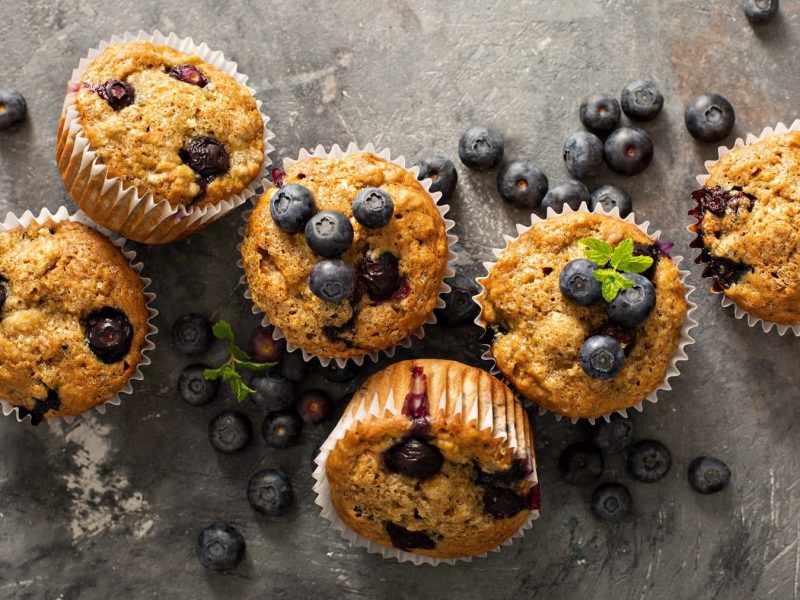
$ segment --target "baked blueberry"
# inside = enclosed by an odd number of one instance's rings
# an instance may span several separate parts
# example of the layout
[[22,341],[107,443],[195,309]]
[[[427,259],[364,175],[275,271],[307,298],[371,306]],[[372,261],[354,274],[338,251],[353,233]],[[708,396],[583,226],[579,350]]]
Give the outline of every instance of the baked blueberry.
[[488,486],[484,492],[484,505],[486,512],[497,518],[511,518],[522,510],[524,506],[522,497],[516,492],[510,488],[494,486]]
[[618,126],[621,115],[620,106],[617,100],[613,95],[606,93],[594,93],[585,100],[581,105],[579,111],[580,120],[584,127],[593,133],[602,136],[611,132]]
[[359,371],[359,366],[355,363],[351,361],[347,362],[344,367],[340,367],[335,361],[331,361],[328,366],[323,368],[322,373],[323,378],[335,383],[345,383],[355,378]]
[[458,174],[452,161],[444,156],[438,155],[429,155],[419,160],[416,164],[419,168],[418,180],[423,180],[429,178],[433,181],[430,188],[431,193],[442,192],[442,201],[447,201],[452,195],[455,189],[458,178]]
[[635,328],[609,321],[605,321],[594,333],[594,335],[607,335],[612,337],[618,341],[622,347],[626,356],[629,355],[635,345],[637,336]]
[[267,415],[264,420],[262,426],[262,434],[267,444],[274,448],[285,448],[293,444],[297,439],[300,433],[301,427],[301,423],[297,416],[290,412],[275,412]]
[[579,351],[579,363],[586,374],[593,378],[603,380],[609,379],[618,373],[624,362],[624,351],[618,341],[612,337],[604,335],[596,335],[590,337],[584,342]]
[[583,259],[575,259],[566,264],[559,274],[559,285],[561,293],[570,301],[581,306],[589,306],[599,301],[602,297],[602,284],[593,276],[597,266],[589,260]]
[[280,229],[288,233],[297,233],[303,230],[315,211],[315,204],[313,196],[309,190],[300,184],[289,184],[283,186],[273,194],[270,204],[270,213],[273,220]]
[[375,258],[371,252],[367,252],[358,264],[357,273],[358,287],[361,292],[366,294],[374,301],[382,301],[391,298],[400,287],[401,280],[399,272],[399,262],[396,256],[388,252],[384,252]]
[[200,534],[196,543],[195,548],[198,559],[205,568],[217,571],[226,571],[235,568],[241,561],[245,553],[246,546],[244,538],[238,530],[226,523],[215,523],[205,528]]
[[581,204],[585,202],[588,205],[591,200],[590,192],[583,183],[575,180],[566,180],[550,188],[543,200],[541,206],[542,210],[546,212],[548,208],[552,208],[556,213],[561,213],[565,205],[577,211]]
[[388,193],[381,189],[377,188],[365,188],[360,190],[352,204],[352,209],[353,215],[359,224],[367,228],[376,229],[387,225],[391,220],[394,210],[393,202]]
[[250,381],[250,387],[256,391],[250,394],[249,398],[257,404],[259,408],[267,412],[273,412],[283,410],[289,408],[294,401],[294,387],[292,382],[284,377],[272,371],[266,371],[254,375]]
[[714,457],[705,456],[701,456],[694,459],[689,466],[688,473],[689,482],[692,488],[699,493],[704,494],[710,494],[718,492],[725,488],[729,484],[731,477],[731,470],[724,462]]
[[7,130],[20,123],[25,119],[27,112],[27,105],[25,99],[18,91],[10,89],[2,89],[0,92],[0,131]]
[[214,448],[223,453],[234,453],[245,447],[249,442],[252,436],[252,425],[247,415],[239,411],[223,410],[210,421],[208,428],[209,441]]
[[657,242],[653,244],[644,244],[634,243],[633,256],[648,256],[653,259],[652,265],[645,271],[640,274],[646,278],[652,280],[654,276],[660,259],[662,254],[668,252],[675,245],[670,242],[663,243]]
[[293,491],[290,481],[282,471],[275,469],[261,469],[252,474],[248,482],[247,497],[249,503],[253,509],[262,514],[273,516],[282,513],[293,501]]
[[351,265],[340,259],[325,259],[318,262],[312,267],[308,282],[310,290],[319,298],[327,302],[338,302],[351,297],[355,291],[356,279],[355,271]]
[[559,459],[559,468],[564,479],[568,483],[575,485],[584,485],[594,482],[602,475],[604,464],[601,451],[596,445],[586,442],[579,442],[568,445],[561,453]]
[[6,282],[0,276],[0,312],[2,312],[7,296],[6,285],[5,287]]
[[766,23],[773,19],[779,9],[779,0],[742,0],[742,9],[750,22],[754,24],[761,24]]
[[620,453],[631,444],[633,438],[634,428],[634,423],[632,419],[623,417],[618,414],[611,414],[610,421],[598,420],[592,431],[592,441],[604,452],[611,454]]
[[473,321],[477,316],[480,309],[472,298],[481,291],[475,280],[462,274],[457,274],[445,280],[451,286],[451,291],[443,295],[445,307],[437,310],[437,315],[443,324],[456,325]]
[[119,361],[129,353],[133,336],[133,327],[126,314],[116,308],[104,307],[89,314],[86,319],[85,334],[89,347],[99,360],[106,364],[112,364]]
[[632,281],[635,286],[620,291],[613,300],[605,305],[606,313],[613,322],[632,327],[636,327],[645,321],[650,315],[655,307],[656,293],[653,285],[644,275],[625,273],[624,277]]
[[287,379],[294,382],[300,382],[307,376],[309,369],[308,363],[304,360],[300,351],[294,352],[285,352],[279,364],[278,368],[281,375]]
[[134,102],[135,98],[135,91],[133,85],[127,82],[118,80],[108,80],[98,89],[98,93],[102,98],[106,100],[109,105],[114,111],[118,111],[128,106]]
[[180,81],[203,88],[208,84],[208,80],[202,72],[193,64],[176,65],[167,71],[168,75]]
[[228,153],[220,142],[210,136],[200,136],[190,140],[179,152],[180,159],[207,182],[217,176],[225,174],[229,170],[230,162]]
[[323,391],[319,390],[308,390],[301,393],[297,398],[295,404],[297,412],[304,423],[311,424],[317,424],[321,423],[327,419],[329,415],[332,403],[329,395]]
[[265,327],[261,326],[257,327],[252,331],[248,344],[248,352],[250,357],[256,362],[269,363],[281,361],[285,351],[286,343],[285,339],[274,339],[273,335],[274,331],[274,326],[269,326]]
[[669,451],[663,444],[655,440],[642,440],[629,446],[627,450],[627,464],[629,472],[636,480],[647,483],[659,481],[667,474],[671,466],[672,459]]
[[572,176],[581,179],[594,176],[603,163],[603,143],[595,134],[585,131],[579,131],[568,136],[564,143],[563,150],[563,157],[567,169]]
[[434,549],[436,545],[434,541],[429,534],[423,531],[412,531],[405,528],[392,522],[387,522],[385,527],[392,543],[396,548],[407,551],[415,549]]
[[664,99],[662,94],[654,82],[647,80],[636,80],[629,83],[623,88],[621,96],[621,107],[623,112],[631,119],[641,121],[648,121],[654,119],[661,111],[663,107]]
[[463,164],[471,169],[483,171],[492,169],[498,165],[502,159],[504,148],[504,142],[502,137],[494,131],[482,126],[477,126],[469,129],[461,136],[459,143],[459,157]]
[[497,182],[498,191],[502,199],[513,206],[529,209],[535,209],[540,205],[548,190],[549,185],[548,180],[538,163],[530,159],[516,159],[504,163],[498,173]]
[[607,483],[601,485],[594,490],[591,500],[590,507],[592,512],[597,519],[604,522],[613,523],[618,523],[626,519],[632,511],[632,499],[628,490],[624,485],[617,483]]
[[206,404],[215,398],[220,389],[221,383],[221,379],[208,380],[203,375],[204,371],[211,368],[204,364],[193,364],[184,368],[181,372],[178,379],[178,391],[183,400],[193,406],[201,406]]
[[352,244],[354,233],[352,225],[347,217],[340,212],[326,210],[316,214],[306,223],[305,234],[308,245],[316,253],[327,258],[337,257],[344,253]]
[[620,217],[625,218],[632,210],[632,203],[628,194],[618,187],[611,185],[603,185],[592,192],[589,207],[593,212],[599,205],[604,210],[609,212],[616,207],[619,211]]
[[415,438],[409,438],[396,444],[383,453],[383,461],[386,467],[391,471],[417,479],[424,480],[436,475],[440,470],[444,462],[444,458],[440,450],[435,446],[423,440]]
[[610,134],[604,143],[604,153],[606,162],[611,170],[622,175],[634,175],[643,171],[652,161],[654,150],[652,141],[647,133],[636,127],[621,127]]
[[685,124],[692,137],[703,142],[712,143],[722,141],[732,130],[735,123],[735,112],[733,107],[727,99],[717,93],[704,93],[693,98],[686,107],[685,116]]
[[180,353],[191,356],[202,354],[208,350],[213,340],[212,326],[209,320],[205,316],[194,313],[189,313],[177,319],[174,323],[171,331],[172,341],[174,346]]

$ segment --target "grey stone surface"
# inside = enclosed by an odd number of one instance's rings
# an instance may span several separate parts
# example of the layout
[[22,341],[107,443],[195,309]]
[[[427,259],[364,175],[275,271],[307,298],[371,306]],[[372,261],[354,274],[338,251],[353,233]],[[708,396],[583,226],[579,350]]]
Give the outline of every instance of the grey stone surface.
[[[662,483],[647,485],[630,481],[620,456],[609,459],[605,479],[626,482],[635,498],[635,517],[613,528],[595,522],[587,509],[590,491],[561,483],[556,462],[561,448],[585,435],[584,428],[543,416],[535,419],[543,500],[543,515],[523,540],[491,557],[454,567],[418,568],[387,561],[347,546],[319,517],[311,499],[310,454],[326,433],[322,427],[305,431],[302,444],[287,451],[270,451],[259,437],[239,456],[216,455],[206,440],[206,423],[231,397],[201,409],[188,408],[173,391],[178,370],[188,362],[171,349],[166,331],[176,317],[191,310],[229,319],[242,339],[257,322],[237,285],[236,250],[240,211],[185,242],[165,247],[137,247],[158,294],[158,347],[134,396],[105,416],[35,428],[0,418],[0,598],[435,598],[440,597],[678,599],[713,598],[797,599],[800,595],[800,399],[798,393],[800,341],[761,333],[721,308],[691,263],[701,325],[675,388],[635,418],[638,436],[662,439],[674,453],[673,469]],[[727,96],[737,108],[736,135],[795,118],[800,82],[795,74],[800,6],[784,1],[778,21],[753,31],[735,2],[604,0],[488,2],[380,1],[218,3],[206,0],[116,2],[2,0],[0,86],[18,87],[29,100],[30,120],[20,131],[0,134],[0,212],[69,205],[53,159],[55,131],[66,80],[86,49],[114,33],[139,29],[174,30],[222,50],[249,75],[272,119],[277,157],[295,155],[301,147],[370,141],[412,158],[435,150],[454,157],[459,133],[476,122],[492,125],[506,136],[507,155],[536,157],[554,182],[566,176],[560,155],[563,138],[578,127],[579,99],[597,89],[618,93],[627,81],[644,76],[655,78],[667,98],[663,115],[645,126],[657,144],[655,162],[640,176],[624,180],[605,172],[590,184],[619,183],[632,195],[637,216],[650,221],[686,255],[692,178],[716,149],[692,142],[681,123],[684,103],[695,93],[714,90]],[[454,204],[461,268],[472,275],[527,213],[501,205],[492,174],[472,174],[459,165],[460,185]],[[217,519],[229,520],[244,532],[248,546],[246,562],[231,576],[205,572],[192,555],[199,529]],[[248,475],[260,466],[277,466],[289,472],[300,500],[285,518],[266,519],[253,514],[244,497]],[[478,364],[475,330],[435,328],[401,356],[449,356]],[[732,487],[716,497],[700,497],[687,486],[686,469],[691,458],[706,452],[727,460],[734,472]],[[338,397],[353,391],[355,384],[330,387]],[[254,407],[245,407],[256,423],[261,419]]]

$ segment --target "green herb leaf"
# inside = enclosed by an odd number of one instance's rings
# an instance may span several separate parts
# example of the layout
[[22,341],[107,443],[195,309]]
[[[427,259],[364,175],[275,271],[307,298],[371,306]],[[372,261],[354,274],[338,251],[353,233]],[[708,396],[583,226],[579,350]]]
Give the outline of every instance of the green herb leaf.
[[585,238],[579,241],[579,246],[587,259],[599,266],[603,266],[608,263],[614,253],[614,249],[605,241],[594,238]]
[[239,360],[237,358],[236,363],[237,366],[248,370],[255,371],[260,371],[268,369],[273,367],[278,364],[275,362],[261,363],[249,361]]
[[632,239],[628,238],[623,241],[616,247],[610,260],[611,265],[615,270],[620,270],[623,262],[631,258],[633,253],[633,248],[634,248]]
[[230,366],[226,363],[221,366],[217,368],[213,369],[206,369],[203,371],[203,375],[206,380],[214,380],[218,379],[223,376],[223,372]]
[[619,268],[623,271],[629,273],[642,273],[652,266],[654,261],[652,257],[648,256],[631,256],[631,257],[623,261]]
[[229,323],[223,320],[219,320],[213,325],[212,330],[213,333],[216,338],[225,340],[233,344],[234,342],[234,337],[232,329]]
[[231,356],[235,359],[241,361],[249,361],[250,357],[247,352],[246,352],[234,344],[230,343],[228,349]]
[[601,290],[603,298],[607,302],[613,301],[621,290],[633,287],[634,283],[622,274],[612,269],[597,269],[594,273],[595,278],[601,282]]
[[241,377],[237,374],[236,378],[231,380],[231,387],[237,399],[237,401],[241,402],[246,399],[248,395],[255,392],[255,390],[246,385]]

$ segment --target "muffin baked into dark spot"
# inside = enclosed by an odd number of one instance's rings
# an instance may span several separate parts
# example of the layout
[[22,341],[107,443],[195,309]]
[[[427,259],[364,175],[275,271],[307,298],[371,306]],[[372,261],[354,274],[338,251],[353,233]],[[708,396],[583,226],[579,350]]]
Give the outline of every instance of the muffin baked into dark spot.
[[402,550],[409,551],[415,549],[434,549],[436,544],[429,534],[424,531],[411,531],[393,522],[386,522],[386,530],[394,546]]
[[37,425],[41,422],[48,412],[53,411],[57,411],[61,406],[61,399],[57,391],[46,386],[46,398],[34,398],[34,409],[29,409],[22,407],[17,408],[20,418],[30,415],[32,425]]
[[133,328],[126,314],[116,308],[104,307],[94,312],[90,313],[86,319],[86,338],[90,348],[99,360],[107,364],[118,362],[129,352],[134,333]]

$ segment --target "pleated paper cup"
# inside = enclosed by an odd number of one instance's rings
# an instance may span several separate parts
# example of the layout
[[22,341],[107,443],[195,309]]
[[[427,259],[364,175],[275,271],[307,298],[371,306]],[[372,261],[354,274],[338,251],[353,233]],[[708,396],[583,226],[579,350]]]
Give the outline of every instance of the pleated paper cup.
[[[745,318],[749,327],[759,326],[764,333],[768,333],[774,328],[782,336],[791,331],[796,336],[800,337],[800,322],[793,324],[780,324],[766,320],[754,315],[738,305],[726,295],[724,291],[716,290],[711,287],[710,292],[719,296],[723,307],[733,307],[735,317],[740,320]],[[758,142],[774,134],[782,134],[792,131],[800,131],[800,118],[788,126],[781,122],[774,127],[767,127],[758,135],[748,133],[744,138],[737,138],[733,146],[729,148],[724,146],[718,146],[718,159],[719,159],[735,150]],[[718,161],[714,160],[705,161],[706,173],[695,176],[700,186],[704,186],[709,177],[711,167]],[[693,224],[687,227],[688,231],[697,234],[697,224]]]
[[[500,439],[503,446],[513,451],[513,458],[529,464],[530,472],[523,479],[531,482],[529,490],[538,492],[539,481],[537,473],[532,430],[523,406],[514,396],[510,389],[481,369],[452,361],[433,359],[418,359],[396,363],[372,376],[353,397],[337,425],[323,444],[315,460],[317,466],[313,474],[315,480],[316,504],[321,507],[321,514],[340,535],[353,545],[387,558],[419,565],[453,564],[487,556],[488,552],[468,557],[442,559],[384,546],[359,535],[340,518],[331,502],[331,489],[326,472],[327,460],[336,445],[356,424],[376,422],[401,415],[404,399],[397,391],[401,387],[392,379],[397,372],[400,376],[412,366],[421,366],[426,374],[446,366],[447,371],[433,380],[429,378],[427,391],[432,424],[442,421],[459,423],[458,427],[473,427],[478,431],[491,430],[494,437]],[[526,520],[509,539],[489,551],[495,552],[521,538],[539,516],[539,506],[531,510]],[[505,392],[503,398],[487,397],[491,385],[501,386]],[[375,391],[370,388],[371,381],[381,378],[389,378],[388,387],[377,382]]]
[[[657,403],[659,391],[668,391],[672,389],[669,380],[680,374],[678,363],[689,359],[685,348],[696,342],[689,332],[699,324],[691,315],[697,307],[690,297],[695,288],[688,283],[689,271],[678,268],[681,280],[686,292],[684,296],[687,304],[687,313],[681,329],[679,342],[676,350],[669,362],[665,376],[661,383],[644,398],[630,407],[585,419],[592,424],[599,418],[609,421],[614,413],[628,418],[628,411],[632,409],[642,413],[645,403]],[[618,208],[614,207],[610,212],[598,205],[594,210],[590,210],[585,202],[582,202],[577,210],[565,205],[561,213],[556,213],[552,208],[548,208],[545,219],[531,213],[531,225],[516,224],[517,236],[504,235],[505,247],[491,249],[497,259],[507,249],[510,243],[536,225],[547,220],[575,212],[599,214],[616,218],[633,225],[654,241],[659,241],[661,230],[649,231],[650,225],[649,221],[637,222],[635,214],[631,213],[621,218]],[[480,312],[474,323],[485,329],[482,300],[484,293],[485,277],[476,279],[482,290],[473,299],[480,308]],[[491,351],[491,345],[487,343],[482,358],[492,363],[491,371],[505,380],[514,389],[513,382],[507,381],[497,366]],[[483,262],[488,275],[496,262]],[[684,258],[680,256],[669,257],[677,267]],[[527,405],[536,404],[520,393],[520,396]],[[583,417],[569,417],[573,425]],[[537,405],[540,414],[551,412]],[[558,422],[565,416],[553,413]]]
[[[411,347],[413,337],[422,339],[425,335],[424,326],[436,324],[437,320],[433,310],[426,319],[424,324],[401,341],[384,349],[367,353],[357,357],[339,358],[322,357],[308,352],[287,339],[284,333],[278,326],[274,326],[273,339],[286,339],[286,347],[288,351],[300,351],[306,363],[317,358],[325,368],[333,361],[342,369],[350,360],[361,367],[366,357],[376,362],[381,354],[393,357],[397,347]],[[417,177],[419,170],[418,166],[407,167],[403,155],[393,158],[389,149],[376,150],[374,145],[370,143],[363,147],[351,142],[345,150],[335,143],[328,152],[321,144],[312,150],[302,149],[296,159],[284,158],[283,169],[287,169],[294,163],[311,157],[320,158],[339,158],[361,153],[370,153],[395,164],[408,171]],[[457,257],[452,248],[459,241],[456,235],[449,233],[456,223],[445,216],[450,209],[449,205],[441,202],[442,192],[431,192],[432,179],[427,178],[419,182],[433,201],[444,222],[448,246],[448,258],[446,270],[438,293],[435,308],[442,308],[446,305],[442,296],[452,290],[444,280],[455,275],[454,264]],[[245,273],[238,282],[244,287],[244,295],[252,304],[252,312],[257,315],[262,315],[262,327],[273,325],[264,311],[253,301]],[[252,212],[250,209],[243,214],[245,225],[239,228],[240,238],[244,238],[246,226]],[[264,181],[265,192],[272,184],[268,181]],[[245,269],[241,258],[237,263],[240,268]],[[241,253],[241,241],[236,249]]]
[[261,109],[262,103],[255,99],[263,121],[263,135],[264,157],[260,171],[244,191],[216,203],[203,206],[171,206],[167,200],[155,198],[151,193],[144,193],[116,177],[110,177],[107,169],[84,135],[75,103],[76,92],[89,65],[109,45],[137,41],[147,41],[157,45],[165,45],[184,53],[197,56],[228,74],[255,95],[255,90],[247,85],[247,77],[237,71],[237,63],[226,60],[221,52],[212,50],[204,43],[196,45],[191,38],[179,38],[174,32],[166,36],[157,31],[152,34],[141,31],[112,37],[109,41],[101,41],[97,48],[91,49],[72,74],[64,104],[57,137],[56,158],[67,191],[84,212],[97,223],[132,240],[152,244],[162,244],[183,239],[199,231],[240,205],[256,194],[271,162],[268,154],[274,149],[269,142],[275,135],[266,127],[269,119]]
[[[47,209],[42,209],[37,217],[28,210],[18,217],[9,211],[0,225],[0,230],[7,231],[27,227],[33,223],[40,225],[50,222],[55,223],[66,221],[75,221],[91,227],[110,239],[113,244],[118,247],[128,261],[131,268],[139,275],[148,310],[148,331],[145,336],[140,359],[135,372],[126,383],[124,387],[101,403],[80,415],[51,418],[43,418],[42,422],[61,420],[70,423],[78,416],[89,419],[93,412],[105,414],[107,407],[122,404],[123,396],[133,394],[132,380],[144,380],[141,368],[152,363],[147,353],[156,347],[151,339],[158,331],[152,320],[159,314],[153,306],[156,294],[146,291],[152,281],[148,278],[142,277],[141,272],[144,265],[140,262],[135,262],[136,254],[133,250],[125,250],[126,239],[115,235],[106,229],[97,225],[81,211],[71,214],[66,206],[61,206],[53,214]],[[28,415],[20,415],[19,407],[0,398],[0,407],[4,416],[13,416],[21,423]]]

